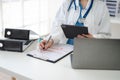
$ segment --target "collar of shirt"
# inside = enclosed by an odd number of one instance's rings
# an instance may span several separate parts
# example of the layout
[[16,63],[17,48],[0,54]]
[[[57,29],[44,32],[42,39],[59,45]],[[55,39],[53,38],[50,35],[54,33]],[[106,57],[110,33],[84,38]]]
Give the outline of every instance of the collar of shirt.
[[[88,0],[88,2],[86,8],[85,8],[82,10],[87,10],[89,8],[91,1],[92,0]],[[75,2],[77,7],[79,7],[79,0],[76,0]]]

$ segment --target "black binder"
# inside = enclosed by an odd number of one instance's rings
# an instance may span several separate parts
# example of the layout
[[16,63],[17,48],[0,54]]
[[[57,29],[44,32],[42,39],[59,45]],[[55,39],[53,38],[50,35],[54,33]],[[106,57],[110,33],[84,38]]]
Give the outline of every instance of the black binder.
[[0,39],[0,50],[15,51],[19,52],[23,52],[26,48],[30,46],[34,40],[29,40],[30,30],[17,29],[13,29],[7,28],[5,30],[5,34],[4,35],[5,39]]
[[0,48],[1,50],[14,51],[22,52],[22,47],[23,43],[21,41],[17,41],[7,40],[0,40],[0,46],[1,44]]
[[18,29],[12,29],[6,28],[5,31],[5,37],[11,39],[16,39],[25,40],[29,40],[29,38],[30,30],[26,30]]

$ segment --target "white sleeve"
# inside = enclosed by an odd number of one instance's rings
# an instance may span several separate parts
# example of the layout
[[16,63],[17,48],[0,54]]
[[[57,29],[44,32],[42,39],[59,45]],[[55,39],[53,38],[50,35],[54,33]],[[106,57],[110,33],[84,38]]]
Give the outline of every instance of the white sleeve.
[[50,35],[52,35],[52,39],[54,40],[54,43],[59,43],[61,39],[63,39],[65,37],[61,27],[61,25],[66,23],[66,21],[67,17],[66,19],[67,15],[68,4],[70,0],[65,0],[65,2],[63,2],[63,3],[59,9],[56,15],[52,25],[52,29]]
[[103,15],[101,19],[101,21],[99,25],[101,27],[98,33],[93,35],[95,38],[110,38],[111,34],[110,25],[110,18],[107,6],[105,5],[107,4],[104,4],[103,11]]

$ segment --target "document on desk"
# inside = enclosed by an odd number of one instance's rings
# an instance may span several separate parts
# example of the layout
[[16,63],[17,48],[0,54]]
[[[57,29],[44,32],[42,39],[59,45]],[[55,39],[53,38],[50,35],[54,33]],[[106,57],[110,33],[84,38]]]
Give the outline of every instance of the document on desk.
[[38,49],[28,52],[27,55],[35,58],[47,61],[55,63],[56,62],[63,58],[69,54],[72,53],[73,49],[73,46],[68,44],[60,44],[58,45],[54,45],[50,48],[47,50],[40,50]]

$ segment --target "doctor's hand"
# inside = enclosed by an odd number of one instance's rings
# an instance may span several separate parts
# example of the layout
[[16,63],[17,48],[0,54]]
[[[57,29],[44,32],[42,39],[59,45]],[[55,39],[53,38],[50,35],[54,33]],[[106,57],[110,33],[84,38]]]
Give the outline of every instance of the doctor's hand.
[[94,38],[92,34],[88,33],[88,34],[77,35],[77,38]]
[[54,42],[52,38],[50,41],[49,39],[49,43],[47,40],[42,40],[39,45],[39,48],[42,50],[46,50],[52,46]]

